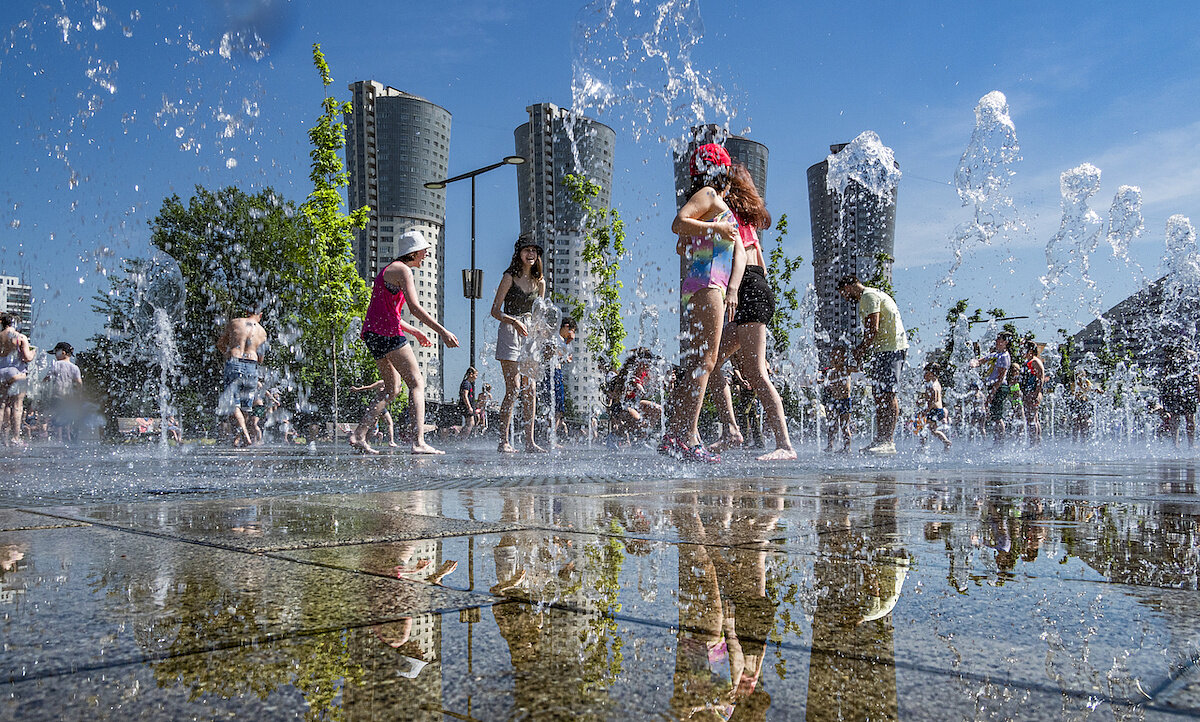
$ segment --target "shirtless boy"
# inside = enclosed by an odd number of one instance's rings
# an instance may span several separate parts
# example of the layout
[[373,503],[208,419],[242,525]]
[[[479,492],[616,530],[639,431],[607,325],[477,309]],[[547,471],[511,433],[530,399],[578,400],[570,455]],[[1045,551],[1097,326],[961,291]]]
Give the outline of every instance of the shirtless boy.
[[224,390],[219,409],[233,408],[231,415],[236,425],[234,446],[249,446],[255,442],[247,426],[246,415],[251,412],[258,388],[259,366],[263,360],[262,346],[268,337],[261,323],[262,310],[249,311],[242,317],[232,319],[225,328],[216,345],[225,359],[222,384]]
[[3,406],[0,415],[0,431],[6,445],[22,445],[21,434],[21,427],[24,417],[23,405],[25,394],[23,383],[27,377],[27,365],[35,358],[35,349],[30,345],[27,337],[16,329],[15,325],[17,318],[11,313],[0,314],[0,402]]

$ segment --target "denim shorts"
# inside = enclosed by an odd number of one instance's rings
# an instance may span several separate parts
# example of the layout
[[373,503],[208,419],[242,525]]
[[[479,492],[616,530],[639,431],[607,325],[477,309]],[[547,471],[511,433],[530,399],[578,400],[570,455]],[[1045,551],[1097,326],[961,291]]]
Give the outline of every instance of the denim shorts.
[[232,358],[226,361],[223,370],[223,387],[231,405],[235,404],[242,409],[247,411],[251,410],[258,390],[259,368],[257,363],[248,359]]
[[404,347],[408,342],[407,337],[403,335],[395,336],[385,336],[368,331],[363,331],[361,337],[368,351],[372,354],[373,358],[377,360],[384,357],[394,351]]

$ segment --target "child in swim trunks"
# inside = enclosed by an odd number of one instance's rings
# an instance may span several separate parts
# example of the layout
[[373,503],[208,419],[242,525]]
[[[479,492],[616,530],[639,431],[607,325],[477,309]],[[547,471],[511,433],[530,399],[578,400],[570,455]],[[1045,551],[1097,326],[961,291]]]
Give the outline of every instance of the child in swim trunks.
[[[938,378],[940,367],[935,362],[925,365],[924,373],[925,387],[924,394],[925,407],[922,413],[930,434],[942,441],[947,451],[952,445],[945,433],[940,430],[939,425],[946,422],[946,413],[942,399],[942,387]],[[926,442],[923,435],[920,440],[923,447]]]
[[682,259],[681,314],[686,321],[688,341],[681,359],[682,370],[670,400],[666,433],[659,447],[659,452],[685,460],[711,463],[720,462],[720,456],[711,452],[701,444],[698,429],[699,415],[709,376],[714,367],[719,348],[722,328],[726,318],[731,321],[737,306],[737,293],[745,263],[745,252],[732,214],[724,199],[730,188],[731,158],[723,147],[710,143],[696,148],[691,161],[692,188],[689,199],[680,210],[671,228],[679,237],[676,249]]
[[837,436],[841,436],[843,443],[840,453],[849,453],[851,444],[851,370],[847,365],[847,350],[845,346],[836,346],[830,356],[831,365],[822,372],[822,401],[826,411],[828,441],[825,451],[831,453],[834,449],[834,441]]

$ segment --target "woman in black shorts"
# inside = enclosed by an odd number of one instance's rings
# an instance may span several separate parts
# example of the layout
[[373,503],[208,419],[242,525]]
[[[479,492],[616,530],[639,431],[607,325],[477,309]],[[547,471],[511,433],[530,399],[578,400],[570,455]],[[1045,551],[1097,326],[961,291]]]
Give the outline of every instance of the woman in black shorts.
[[[730,286],[729,293],[738,293],[738,303],[733,321],[725,323],[715,368],[719,369],[726,360],[732,357],[738,368],[751,385],[763,406],[765,416],[775,436],[776,450],[757,458],[764,461],[796,459],[796,454],[791,444],[781,399],[769,376],[766,361],[767,326],[775,312],[775,297],[765,274],[765,261],[756,229],[770,228],[771,218],[748,170],[739,163],[735,163],[731,174],[732,184],[725,200],[737,219],[741,240],[746,252],[746,267],[739,287]],[[724,374],[714,373],[710,378],[710,389],[715,395],[725,428],[725,439],[735,446],[744,440],[734,417],[732,400]]]

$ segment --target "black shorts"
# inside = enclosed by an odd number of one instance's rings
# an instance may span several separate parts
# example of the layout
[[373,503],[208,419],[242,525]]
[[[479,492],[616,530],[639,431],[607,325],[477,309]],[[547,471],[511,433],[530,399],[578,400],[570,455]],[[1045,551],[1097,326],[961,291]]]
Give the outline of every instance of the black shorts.
[[763,267],[755,265],[748,265],[739,288],[737,309],[733,320],[734,324],[758,323],[769,324],[775,312],[776,303],[774,294],[766,278]]
[[408,342],[407,337],[403,335],[397,336],[386,336],[363,330],[361,337],[365,346],[376,360],[382,358],[393,351],[403,348]]

